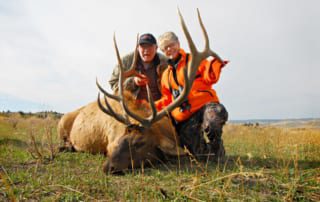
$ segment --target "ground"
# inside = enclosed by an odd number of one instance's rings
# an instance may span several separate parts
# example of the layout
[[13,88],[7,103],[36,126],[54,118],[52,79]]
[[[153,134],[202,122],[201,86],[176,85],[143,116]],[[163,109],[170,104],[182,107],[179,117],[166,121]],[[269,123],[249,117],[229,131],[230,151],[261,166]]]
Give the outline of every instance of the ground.
[[40,117],[15,115],[15,116],[0,116],[0,201],[28,201],[32,200],[41,201],[90,201],[94,200],[109,201],[174,201],[212,201],[237,200],[244,201],[320,201],[320,134],[319,123],[312,122],[311,126],[307,123],[298,127],[282,125],[258,125],[246,126],[239,124],[227,124],[224,130],[223,139],[226,147],[227,157],[223,162],[199,162],[192,158],[180,159],[175,163],[165,163],[149,168],[144,168],[128,171],[122,176],[105,175],[102,171],[102,165],[105,159],[104,155],[93,155],[86,153],[57,153],[58,143],[56,132],[57,118],[52,115],[46,118]]

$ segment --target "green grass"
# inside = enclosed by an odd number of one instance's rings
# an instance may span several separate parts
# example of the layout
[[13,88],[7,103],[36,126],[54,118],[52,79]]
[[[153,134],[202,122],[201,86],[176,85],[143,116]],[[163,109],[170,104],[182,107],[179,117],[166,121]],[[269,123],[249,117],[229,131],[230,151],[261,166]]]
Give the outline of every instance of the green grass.
[[[320,129],[314,129],[299,130],[284,128],[258,127],[248,127],[233,125],[228,125],[225,129],[223,137],[228,156],[224,162],[215,163],[195,162],[188,159],[182,159],[180,169],[177,163],[170,162],[150,168],[136,169],[132,171],[127,171],[124,176],[117,176],[105,175],[102,171],[102,167],[105,157],[101,155],[93,155],[86,153],[54,153],[53,159],[49,146],[49,133],[53,138],[53,144],[55,149],[59,146],[55,128],[58,120],[26,119],[20,118],[16,129],[4,117],[0,121],[0,201],[6,201],[10,200],[25,201],[35,200],[39,201],[92,201],[96,200],[109,201],[229,201],[237,200],[244,201],[318,201],[320,197]],[[35,142],[31,141],[31,133],[36,137]],[[41,156],[37,154],[34,143],[37,147]]]

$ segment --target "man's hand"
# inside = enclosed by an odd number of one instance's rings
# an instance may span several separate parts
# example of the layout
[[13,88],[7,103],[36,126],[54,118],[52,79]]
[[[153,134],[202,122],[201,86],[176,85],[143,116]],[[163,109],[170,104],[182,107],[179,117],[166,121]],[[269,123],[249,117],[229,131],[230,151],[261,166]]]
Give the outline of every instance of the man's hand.
[[149,83],[147,76],[143,75],[144,74],[140,74],[134,77],[134,81],[137,86],[144,86]]

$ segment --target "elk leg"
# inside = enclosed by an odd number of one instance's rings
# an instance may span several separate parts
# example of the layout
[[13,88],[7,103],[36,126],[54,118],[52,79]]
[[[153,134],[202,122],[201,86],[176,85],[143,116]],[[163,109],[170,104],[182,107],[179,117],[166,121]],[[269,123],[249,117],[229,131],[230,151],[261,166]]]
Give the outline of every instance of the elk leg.
[[70,141],[64,140],[63,143],[63,145],[58,148],[59,152],[76,152],[75,148],[73,146]]

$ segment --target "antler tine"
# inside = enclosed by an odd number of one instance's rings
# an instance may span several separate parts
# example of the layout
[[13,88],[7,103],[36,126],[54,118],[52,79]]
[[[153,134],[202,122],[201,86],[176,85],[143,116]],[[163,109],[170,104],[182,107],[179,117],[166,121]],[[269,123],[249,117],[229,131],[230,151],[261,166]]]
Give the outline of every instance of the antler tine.
[[206,30],[201,17],[199,9],[197,7],[197,10],[198,20],[202,30],[205,40],[205,47],[204,51],[206,51],[210,50],[209,43],[209,38]]
[[121,100],[121,103],[124,110],[126,114],[127,115],[131,117],[140,123],[143,127],[148,128],[152,125],[152,123],[160,119],[167,113],[163,113],[163,116],[162,114],[161,118],[159,116],[157,113],[156,106],[155,108],[153,97],[152,99],[151,91],[148,85],[147,84],[146,89],[147,87],[148,99],[151,107],[152,113],[153,114],[146,119],[143,118],[129,110],[129,109],[125,103]]
[[[118,62],[119,74],[119,83],[118,81],[119,89],[119,96],[121,96],[122,96],[123,78],[123,67],[122,62],[119,51],[116,40],[115,33],[113,39],[114,43],[114,47],[115,49]],[[120,97],[120,101],[121,101],[121,97]]]
[[98,93],[97,101],[98,103],[99,108],[105,113],[111,116],[113,115],[111,113],[108,109],[104,108],[104,107],[101,102],[100,99],[100,93]]
[[220,62],[224,62],[223,61],[219,55],[210,49],[209,38],[205,27],[202,20],[199,9],[197,7],[197,11],[199,23],[201,27],[204,37],[205,41],[205,47],[203,52],[202,53],[204,58],[209,57],[207,56],[212,56],[219,60]]
[[130,123],[129,119],[127,119],[116,113],[114,111],[110,105],[106,98],[106,96],[104,96],[104,100],[105,104],[106,105],[108,109],[105,108],[102,104],[100,100],[100,93],[98,93],[98,97],[97,100],[99,108],[105,113],[113,117],[120,122],[121,122],[125,124],[130,124]]
[[127,107],[124,101],[123,90],[124,73],[122,72],[124,72],[122,63],[119,51],[117,44],[115,34],[114,37],[114,45],[117,57],[118,62],[119,74],[118,88],[119,90],[120,103],[125,113],[124,114],[125,118],[128,119],[128,116],[126,112],[127,108]]
[[96,80],[96,84],[100,91],[106,96],[110,98],[115,100],[120,101],[120,98],[117,96],[109,93],[103,89],[99,83],[97,77]]
[[191,55],[191,60],[189,64],[188,65],[187,72],[188,70],[188,79],[184,79],[190,81],[192,84],[195,77],[197,71],[198,65],[201,62],[202,58],[200,55],[200,53],[197,49],[195,45],[189,32],[183,17],[178,7],[178,12],[181,26],[183,30],[185,36],[187,40]]
[[186,25],[183,17],[178,7],[178,13],[180,21],[180,23],[181,25],[186,38],[187,39],[190,51],[191,52],[199,53],[198,52],[198,51],[194,43],[190,34]]
[[148,100],[150,104],[152,112],[152,116],[150,121],[152,122],[155,118],[157,114],[157,110],[155,105],[154,102],[151,92],[149,85],[147,84],[146,86],[148,98]]
[[112,116],[116,118],[117,120],[122,122],[126,124],[126,123],[130,124],[130,123],[129,119],[127,119],[124,117],[123,117],[117,113],[115,112],[114,111],[110,105],[105,95],[104,97],[104,101],[111,115]]
[[214,56],[216,58],[220,61],[223,62],[223,61],[215,52],[210,49],[209,40],[209,38],[206,30],[201,17],[199,9],[197,9],[198,19],[204,36],[205,42],[205,46],[204,51],[200,52],[198,52],[196,48],[188,30],[181,14],[179,10],[178,9],[181,25],[184,33],[188,43],[190,49],[191,57],[192,55],[191,60],[189,64],[188,65],[188,79],[190,83],[193,83],[199,64],[200,66],[201,61],[205,59],[210,56]]
[[139,73],[135,71],[137,63],[138,57],[138,49],[137,51],[138,44],[139,34],[137,34],[136,47],[134,52],[133,61],[130,68],[124,73],[124,77],[127,78],[133,76],[137,76],[138,74]]
[[123,69],[123,66],[119,51],[116,40],[115,32],[113,38],[114,43],[114,47],[115,49],[118,62],[118,66],[122,69]]

